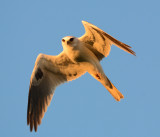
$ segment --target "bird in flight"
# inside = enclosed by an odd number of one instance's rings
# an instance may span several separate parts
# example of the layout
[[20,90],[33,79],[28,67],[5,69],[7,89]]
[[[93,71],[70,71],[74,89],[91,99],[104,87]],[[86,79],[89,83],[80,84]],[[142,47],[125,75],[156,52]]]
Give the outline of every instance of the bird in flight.
[[41,121],[51,101],[55,91],[56,87],[62,83],[74,80],[78,78],[87,72],[102,84],[110,93],[116,101],[120,101],[124,97],[120,91],[115,87],[107,77],[104,72],[100,63],[101,60],[109,55],[112,44],[127,52],[135,56],[135,52],[131,48],[131,47],[119,41],[103,31],[99,28],[92,24],[85,21],[82,21],[86,32],[83,36],[79,38],[72,36],[67,36],[62,38],[62,42],[63,50],[59,55],[55,56],[43,54],[39,54],[36,60],[34,68],[31,76],[30,83],[28,99],[27,118],[27,124],[30,125],[30,132],[34,128],[36,132],[38,127],[41,123]]

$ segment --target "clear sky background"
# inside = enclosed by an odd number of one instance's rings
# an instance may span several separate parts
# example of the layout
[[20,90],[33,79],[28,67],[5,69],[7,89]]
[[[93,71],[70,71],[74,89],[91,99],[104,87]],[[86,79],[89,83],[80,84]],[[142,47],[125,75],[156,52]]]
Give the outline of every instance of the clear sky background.
[[[90,1],[84,0],[79,1],[71,0],[61,1],[63,0],[0,0],[0,57],[1,61],[0,70],[0,85],[1,89],[0,102],[0,137],[30,137],[34,136],[39,137],[160,137],[160,92],[159,88],[160,82],[160,45],[159,41],[160,37],[160,4],[159,0],[136,0],[132,1],[126,0],[94,0]],[[33,132],[31,133],[27,124],[27,110],[29,83],[31,74],[33,69],[36,58],[39,53],[43,53],[53,55],[57,55],[62,51],[61,38],[70,35],[79,37],[85,33],[81,20],[89,21],[114,37],[127,44],[132,46],[137,55],[136,57],[129,54],[114,46],[112,48],[109,57],[104,59],[101,63],[106,74],[118,89],[124,94],[125,99],[117,103],[103,86],[88,74],[84,75],[78,79],[69,83],[63,84],[56,89],[53,99],[42,121],[37,133]]]

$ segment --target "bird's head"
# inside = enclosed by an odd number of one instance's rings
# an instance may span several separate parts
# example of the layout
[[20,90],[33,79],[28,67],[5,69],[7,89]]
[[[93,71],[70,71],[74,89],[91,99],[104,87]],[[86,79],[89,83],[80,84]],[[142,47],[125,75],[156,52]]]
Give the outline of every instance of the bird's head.
[[78,38],[71,36],[67,36],[63,38],[62,39],[62,43],[63,47],[65,46],[69,47],[67,46],[71,47],[75,47],[78,46],[79,41]]
[[67,56],[73,61],[75,61],[75,57],[76,59],[79,55],[81,50],[81,43],[79,39],[75,37],[71,36],[67,36],[63,38],[62,39],[62,43],[63,49]]

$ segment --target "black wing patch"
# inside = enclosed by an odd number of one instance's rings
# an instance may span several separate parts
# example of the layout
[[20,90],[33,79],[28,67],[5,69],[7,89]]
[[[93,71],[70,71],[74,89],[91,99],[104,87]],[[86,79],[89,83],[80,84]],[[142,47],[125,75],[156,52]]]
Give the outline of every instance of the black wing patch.
[[41,69],[39,67],[35,75],[35,76],[37,80],[37,81],[43,77],[43,73]]

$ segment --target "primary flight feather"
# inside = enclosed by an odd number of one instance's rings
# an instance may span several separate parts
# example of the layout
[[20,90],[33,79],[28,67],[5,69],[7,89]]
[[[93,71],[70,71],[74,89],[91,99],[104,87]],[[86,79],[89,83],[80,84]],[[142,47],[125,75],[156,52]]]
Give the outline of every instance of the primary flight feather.
[[63,51],[59,55],[55,56],[47,55],[43,54],[39,54],[36,60],[34,68],[31,76],[30,83],[28,100],[27,119],[27,124],[30,125],[30,132],[34,128],[36,132],[38,127],[41,123],[41,121],[52,99],[55,90],[57,86],[65,82],[74,80],[82,75],[87,72],[102,84],[110,93],[114,98],[118,101],[124,97],[120,91],[112,84],[105,74],[100,64],[100,60],[109,55],[112,44],[131,54],[135,56],[135,52],[131,50],[131,47],[117,40],[94,25],[84,21],[82,21],[85,28],[86,32],[82,37],[78,38],[71,36],[64,37],[62,40]]

